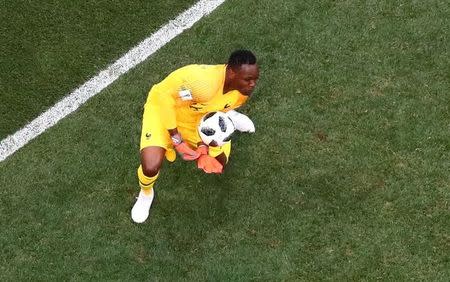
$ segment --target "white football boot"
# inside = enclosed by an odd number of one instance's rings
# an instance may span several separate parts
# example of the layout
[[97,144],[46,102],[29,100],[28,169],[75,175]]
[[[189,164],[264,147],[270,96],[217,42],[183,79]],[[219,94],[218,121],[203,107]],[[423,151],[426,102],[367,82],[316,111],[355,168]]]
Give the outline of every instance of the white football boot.
[[149,195],[145,195],[141,190],[140,192],[136,202],[133,207],[131,211],[131,216],[134,222],[138,223],[142,223],[148,218],[151,205],[153,201],[154,195],[154,190],[152,187],[151,194]]
[[249,117],[234,110],[231,110],[227,112],[228,117],[231,119],[236,129],[237,130],[241,132],[246,132],[253,133],[255,132],[255,128],[254,124]]

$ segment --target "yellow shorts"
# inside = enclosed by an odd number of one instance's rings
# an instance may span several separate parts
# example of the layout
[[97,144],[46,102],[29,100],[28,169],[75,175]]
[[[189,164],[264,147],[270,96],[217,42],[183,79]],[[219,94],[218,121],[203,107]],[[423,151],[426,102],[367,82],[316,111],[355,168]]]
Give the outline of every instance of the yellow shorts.
[[[160,117],[159,106],[146,105],[144,110],[140,143],[140,148],[141,150],[146,147],[153,146],[161,147],[166,149],[166,158],[170,161],[174,161],[176,156],[169,133],[166,128],[165,129],[161,122]],[[197,143],[202,141],[201,140],[195,127],[183,127],[179,126],[178,130],[184,140],[185,141],[194,148],[197,148]],[[231,150],[231,141],[222,146],[216,147],[209,147],[209,156],[216,157],[223,153],[225,154],[228,160]]]

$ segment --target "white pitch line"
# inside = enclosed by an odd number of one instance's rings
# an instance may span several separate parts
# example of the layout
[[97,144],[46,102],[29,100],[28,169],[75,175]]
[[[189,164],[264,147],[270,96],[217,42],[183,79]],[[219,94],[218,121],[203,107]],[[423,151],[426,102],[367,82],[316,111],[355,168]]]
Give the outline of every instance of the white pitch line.
[[184,31],[192,26],[203,17],[209,14],[222,4],[226,0],[201,0],[194,5],[163,26],[157,31],[129,51],[106,69],[82,85],[14,134],[8,136],[0,142],[0,162],[4,160],[32,140],[54,125],[59,121],[76,110],[89,99],[97,94],[131,69],[136,66]]

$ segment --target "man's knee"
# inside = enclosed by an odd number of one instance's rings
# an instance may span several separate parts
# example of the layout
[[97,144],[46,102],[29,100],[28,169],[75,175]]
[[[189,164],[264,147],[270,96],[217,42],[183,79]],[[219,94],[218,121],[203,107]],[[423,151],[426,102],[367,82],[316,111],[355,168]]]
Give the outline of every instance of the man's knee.
[[164,157],[165,153],[165,149],[164,148],[156,147],[147,147],[149,148],[144,148],[141,152],[141,160],[142,170],[145,176],[150,177],[157,175],[161,167]]
[[143,163],[142,165],[142,169],[145,176],[149,177],[153,177],[153,176],[157,175],[160,169],[160,164],[152,163]]

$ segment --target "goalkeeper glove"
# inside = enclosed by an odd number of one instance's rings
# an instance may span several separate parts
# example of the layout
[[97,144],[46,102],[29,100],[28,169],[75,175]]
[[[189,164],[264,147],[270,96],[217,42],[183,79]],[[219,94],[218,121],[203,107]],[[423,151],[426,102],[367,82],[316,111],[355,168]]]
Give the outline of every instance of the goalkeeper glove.
[[248,132],[252,133],[255,132],[255,127],[253,123],[250,119],[250,118],[243,114],[237,112],[233,110],[231,110],[227,112],[228,117],[231,119],[236,129],[237,130],[241,132]]
[[208,155],[208,148],[206,145],[202,145],[198,147],[197,151],[200,155],[200,156],[197,160],[197,164],[199,169],[201,169],[206,173],[215,173],[219,174],[223,172],[223,166],[217,159],[213,157]]
[[171,136],[172,142],[176,151],[181,155],[184,160],[190,161],[198,159],[200,157],[200,153],[194,150],[185,142],[184,142],[179,134],[176,134]]

